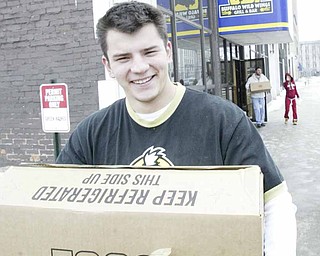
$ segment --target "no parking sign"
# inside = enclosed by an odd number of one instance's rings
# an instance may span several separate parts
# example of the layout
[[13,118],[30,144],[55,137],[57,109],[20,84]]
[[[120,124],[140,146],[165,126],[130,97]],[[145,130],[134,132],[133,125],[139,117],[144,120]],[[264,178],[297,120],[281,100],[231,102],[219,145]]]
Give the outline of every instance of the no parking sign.
[[69,132],[70,130],[69,108],[68,101],[68,92],[67,85],[63,83],[55,83],[51,84],[44,84],[40,85],[41,114],[42,120],[42,128],[44,132],[52,133],[65,132]]

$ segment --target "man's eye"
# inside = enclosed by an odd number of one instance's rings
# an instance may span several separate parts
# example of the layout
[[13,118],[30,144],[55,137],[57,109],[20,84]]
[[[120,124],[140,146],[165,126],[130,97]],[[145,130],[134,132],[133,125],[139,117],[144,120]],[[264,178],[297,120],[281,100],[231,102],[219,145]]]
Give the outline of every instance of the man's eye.
[[147,55],[151,55],[156,54],[156,51],[154,50],[149,50],[151,51],[147,51],[146,54]]
[[123,62],[128,60],[130,58],[128,57],[118,57],[120,58],[116,58],[115,61],[118,61]]

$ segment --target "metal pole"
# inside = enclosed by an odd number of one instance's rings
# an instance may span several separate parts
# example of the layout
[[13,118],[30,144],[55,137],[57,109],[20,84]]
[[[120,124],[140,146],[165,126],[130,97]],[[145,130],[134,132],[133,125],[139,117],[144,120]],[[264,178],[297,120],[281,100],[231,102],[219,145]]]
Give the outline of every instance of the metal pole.
[[211,47],[211,57],[213,74],[213,78],[215,95],[220,96],[222,95],[221,88],[221,68],[220,59],[219,44],[218,23],[218,14],[217,16],[218,10],[217,1],[215,0],[213,1],[208,1],[208,15],[210,27],[212,29],[211,40],[210,40],[212,44]]
[[205,44],[204,27],[203,8],[203,1],[201,0],[199,0],[199,17],[200,23],[202,26],[200,30],[200,39],[201,53],[201,57],[202,69],[201,76],[203,83],[205,87],[205,92],[207,92],[206,72],[206,68],[205,49]]
[[55,161],[58,157],[60,152],[60,147],[61,143],[60,134],[58,133],[54,133],[53,136],[54,151]]
[[175,0],[171,0],[171,4],[170,7],[172,12],[171,21],[171,35],[172,39],[173,63],[174,80],[175,82],[179,81],[179,71],[178,52],[178,43],[176,31],[177,31],[176,19],[175,4]]
[[229,90],[228,77],[228,71],[229,73],[228,64],[227,47],[227,43],[226,39],[223,39],[223,43],[224,59],[223,61],[224,65],[224,82],[223,80],[225,87],[226,95],[226,99],[230,100],[229,99],[229,95],[228,90]]
[[[60,151],[61,146],[60,148],[61,143],[60,134],[56,132],[53,135],[53,139],[54,153],[55,161],[58,158]],[[50,81],[52,84],[57,82],[56,81],[55,79],[51,79]]]

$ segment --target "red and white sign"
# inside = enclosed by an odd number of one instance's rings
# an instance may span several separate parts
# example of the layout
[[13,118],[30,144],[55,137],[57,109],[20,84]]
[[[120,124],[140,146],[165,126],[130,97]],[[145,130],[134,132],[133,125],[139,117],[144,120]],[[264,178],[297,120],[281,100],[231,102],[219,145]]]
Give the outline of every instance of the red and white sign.
[[42,128],[44,132],[52,133],[53,132],[69,132],[70,130],[69,108],[68,103],[68,92],[67,85],[63,83],[57,83],[53,84],[42,84],[40,87],[41,112],[42,120]]

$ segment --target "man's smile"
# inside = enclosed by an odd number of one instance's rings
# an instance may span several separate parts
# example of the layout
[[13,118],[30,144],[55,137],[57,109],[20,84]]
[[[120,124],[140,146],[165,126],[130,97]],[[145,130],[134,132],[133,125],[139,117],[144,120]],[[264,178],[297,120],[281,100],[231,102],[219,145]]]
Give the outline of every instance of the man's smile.
[[150,81],[151,81],[151,79],[155,76],[151,76],[143,79],[135,80],[130,81],[132,82],[132,83],[141,85],[146,83]]

